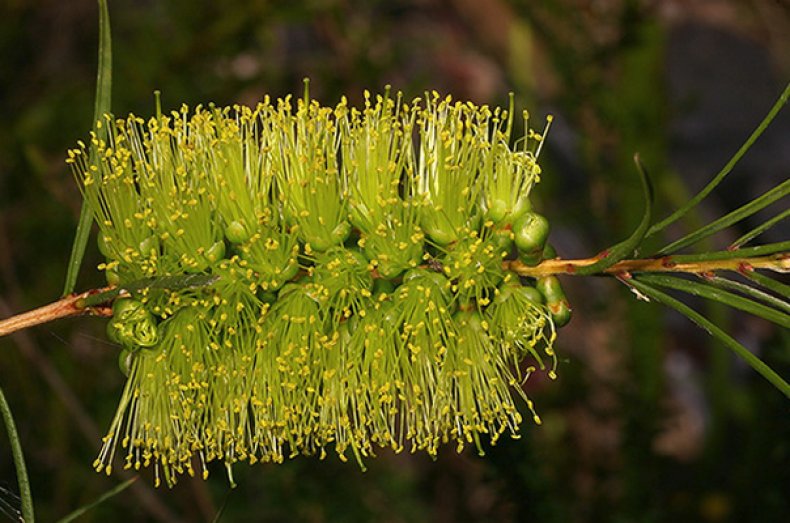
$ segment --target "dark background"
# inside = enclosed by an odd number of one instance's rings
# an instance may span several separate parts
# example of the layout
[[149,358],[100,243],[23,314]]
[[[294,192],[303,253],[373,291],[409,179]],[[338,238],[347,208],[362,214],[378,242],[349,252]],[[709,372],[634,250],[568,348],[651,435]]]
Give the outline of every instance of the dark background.
[[[630,156],[638,150],[656,181],[658,216],[666,215],[720,169],[766,113],[790,76],[790,5],[784,0],[725,1],[527,0],[312,0],[304,2],[170,0],[110,1],[113,37],[113,110],[117,115],[153,113],[153,89],[162,89],[164,109],[203,102],[254,104],[262,95],[300,94],[302,77],[311,77],[311,94],[330,106],[343,94],[358,102],[365,87],[375,92],[390,84],[412,98],[433,89],[479,103],[506,104],[508,91],[515,92],[519,108],[529,108],[537,125],[548,112],[557,117],[545,148],[543,181],[533,194],[553,225],[552,241],[564,257],[586,257],[623,238],[637,223],[642,204]],[[483,458],[447,447],[436,462],[422,455],[380,455],[363,474],[356,465],[301,457],[281,465],[235,466],[236,489],[231,493],[221,464],[214,464],[209,481],[183,479],[174,489],[153,490],[148,477],[87,515],[82,521],[209,521],[228,496],[223,521],[391,522],[512,521],[790,521],[790,421],[787,398],[685,319],[636,299],[614,280],[564,280],[576,316],[557,341],[562,360],[556,383],[535,376],[527,385],[545,423],[540,428],[525,422],[520,440],[503,440]],[[51,301],[61,292],[81,198],[64,162],[65,150],[87,135],[92,115],[96,68],[97,8],[93,0],[0,1],[0,318]],[[13,408],[25,449],[39,520],[52,521],[102,494],[121,480],[93,473],[91,466],[124,384],[116,363],[118,349],[105,339],[103,320],[73,318],[0,339],[0,382]],[[692,225],[722,214],[787,178],[790,167],[790,112],[784,111],[707,205],[691,216]],[[790,374],[789,334],[766,323],[699,302],[695,304],[786,377]],[[0,504],[13,501],[16,481],[5,432],[0,433]],[[91,242],[78,289],[101,285],[96,245]],[[723,247],[738,231],[712,240],[706,247]],[[769,239],[787,239],[786,227],[773,230]]]

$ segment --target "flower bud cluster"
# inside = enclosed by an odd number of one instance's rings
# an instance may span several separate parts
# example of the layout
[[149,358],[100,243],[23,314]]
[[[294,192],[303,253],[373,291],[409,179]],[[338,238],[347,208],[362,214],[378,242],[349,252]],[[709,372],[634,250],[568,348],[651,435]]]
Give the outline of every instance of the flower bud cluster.
[[516,437],[522,417],[512,392],[523,399],[535,422],[541,422],[520,386],[531,373],[542,368],[555,378],[554,330],[570,311],[557,283],[526,280],[504,270],[502,261],[519,257],[526,263],[538,263],[547,253],[548,221],[530,209],[529,193],[541,174],[536,160],[544,137],[530,130],[512,146],[513,110],[492,109],[431,94],[408,103],[388,92],[373,99],[366,93],[362,109],[350,107],[345,99],[332,109],[308,98],[264,101],[256,107],[186,109],[153,118],[102,119],[89,142],[70,152],[68,160],[97,222],[107,282],[121,287],[142,279],[197,273],[217,276],[209,287],[174,289],[148,288],[116,301],[107,332],[122,348],[118,363],[129,379],[95,468],[110,473],[115,452],[121,447],[127,468],[154,466],[156,477],[172,484],[181,473],[207,475],[207,462],[276,462],[300,454],[324,455],[328,447],[361,463],[379,448],[437,453],[440,445],[453,441],[459,450],[471,444],[483,453],[483,438],[494,444],[505,432]]

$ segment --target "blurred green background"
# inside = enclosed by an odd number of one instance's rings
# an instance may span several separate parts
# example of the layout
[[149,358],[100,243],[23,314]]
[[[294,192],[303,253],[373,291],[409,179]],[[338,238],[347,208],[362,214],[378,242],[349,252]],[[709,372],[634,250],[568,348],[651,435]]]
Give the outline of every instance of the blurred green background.
[[[152,1],[110,0],[114,58],[113,107],[117,115],[153,113],[153,89],[161,89],[165,109],[204,102],[253,104],[263,96],[301,93],[303,77],[310,77],[312,95],[330,106],[344,94],[353,102],[389,83],[411,98],[433,89],[479,103],[506,104],[508,91],[514,91],[519,108],[529,108],[537,127],[549,112],[556,118],[545,149],[543,181],[533,193],[554,227],[551,239],[563,257],[588,257],[625,236],[637,221],[642,206],[630,156],[638,150],[656,181],[660,217],[695,191],[726,162],[767,111],[790,76],[790,5],[787,1],[467,0]],[[230,492],[222,465],[214,464],[210,481],[184,479],[173,489],[152,489],[148,477],[88,514],[82,521],[209,521],[225,501],[224,521],[539,522],[790,521],[790,419],[787,399],[683,318],[638,300],[615,281],[591,278],[564,281],[576,317],[558,338],[562,361],[556,383],[535,375],[526,386],[545,422],[540,428],[525,422],[520,440],[503,440],[483,458],[447,447],[436,462],[420,455],[382,453],[363,474],[356,465],[301,457],[281,465],[235,466],[236,489]],[[80,204],[80,194],[64,163],[65,151],[89,131],[96,70],[97,8],[94,0],[0,1],[0,318],[52,301],[61,291]],[[116,365],[117,349],[105,339],[102,319],[69,319],[0,339],[0,380],[16,416],[26,454],[39,520],[49,522],[96,498],[121,480],[95,474],[90,467],[117,403],[124,380]],[[784,111],[707,206],[692,217],[699,222],[719,215],[787,178],[790,167],[790,112]],[[700,307],[786,377],[790,374],[790,335],[768,324],[698,302]],[[15,505],[16,479],[4,430],[0,435],[0,506]],[[101,285],[96,245],[91,242],[78,289]],[[772,234],[787,239],[787,227]]]

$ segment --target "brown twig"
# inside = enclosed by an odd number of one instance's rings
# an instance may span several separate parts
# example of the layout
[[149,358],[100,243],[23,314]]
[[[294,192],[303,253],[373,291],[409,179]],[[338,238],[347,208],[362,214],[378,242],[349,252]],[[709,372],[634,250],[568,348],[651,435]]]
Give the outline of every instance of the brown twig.
[[55,302],[21,314],[16,315],[0,321],[0,337],[33,326],[53,321],[57,319],[75,316],[88,315],[107,317],[113,315],[109,306],[82,307],[78,302],[90,296],[108,289],[94,289],[83,293],[70,295]]

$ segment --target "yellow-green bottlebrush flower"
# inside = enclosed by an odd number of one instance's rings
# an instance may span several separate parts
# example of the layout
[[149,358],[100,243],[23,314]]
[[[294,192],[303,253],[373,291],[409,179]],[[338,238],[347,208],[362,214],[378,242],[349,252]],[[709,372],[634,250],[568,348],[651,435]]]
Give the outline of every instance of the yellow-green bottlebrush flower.
[[[513,109],[490,109],[433,95],[407,103],[387,91],[380,96],[365,95],[364,108],[354,109],[344,99],[333,109],[308,98],[264,101],[256,107],[182,109],[146,120],[133,116],[116,120],[108,116],[98,122],[89,142],[70,152],[68,161],[99,226],[99,242],[109,283],[127,290],[115,303],[107,334],[120,345],[119,366],[129,378],[95,466],[109,474],[116,451],[123,453],[126,468],[154,467],[156,480],[173,484],[181,473],[208,475],[208,462],[279,462],[298,455],[324,455],[331,449],[343,460],[353,457],[360,465],[379,448],[437,453],[443,444],[474,445],[482,454],[485,440],[494,443],[506,432],[516,438],[524,407],[540,422],[520,385],[537,369],[556,375],[555,326],[566,323],[570,309],[555,279],[523,280],[503,270],[503,261],[542,254],[548,230],[545,218],[523,219],[531,210],[529,194],[540,173],[537,159],[543,137],[531,131],[511,145]],[[210,276],[204,286],[161,286],[146,283],[195,273]]]

